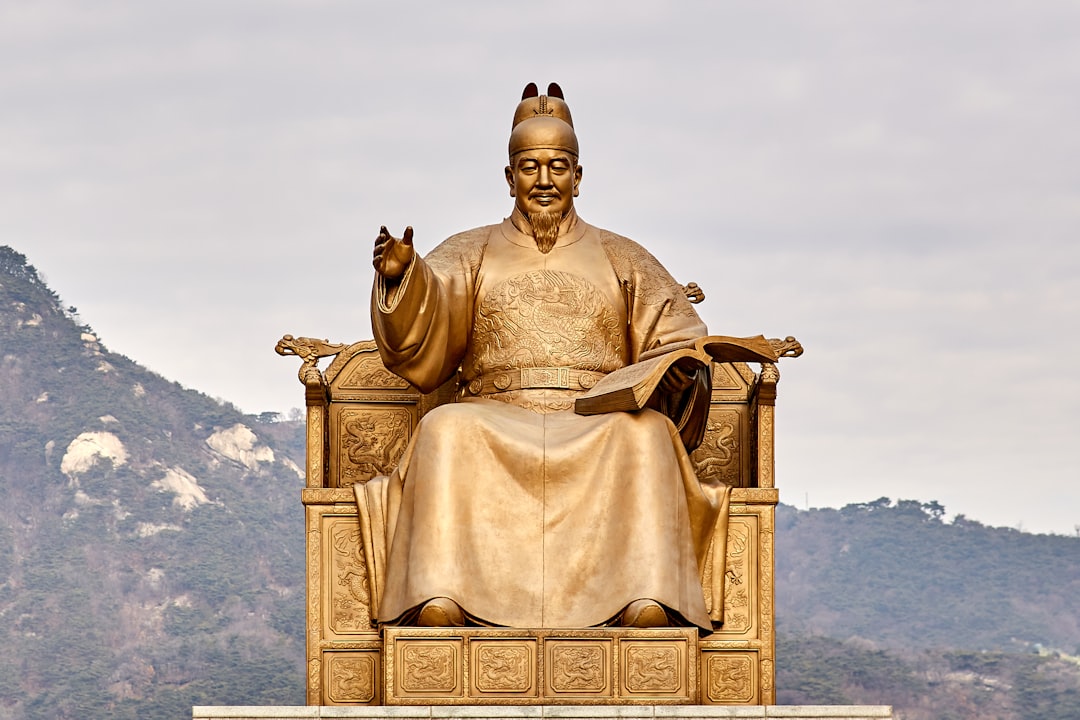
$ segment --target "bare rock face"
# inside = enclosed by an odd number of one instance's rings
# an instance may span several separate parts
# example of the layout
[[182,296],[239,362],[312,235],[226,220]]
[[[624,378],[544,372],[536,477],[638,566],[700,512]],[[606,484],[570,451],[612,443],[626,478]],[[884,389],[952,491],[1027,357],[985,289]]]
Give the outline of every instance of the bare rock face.
[[238,423],[229,428],[217,431],[207,438],[206,444],[215,451],[225,457],[236,462],[252,471],[258,471],[260,463],[272,463],[274,459],[274,454],[272,449],[264,445],[258,445],[258,438],[250,428],[243,424]]
[[123,466],[127,461],[127,452],[119,438],[111,432],[102,432],[83,432],[71,441],[61,462],[60,471],[72,479],[85,472],[101,461],[111,462],[114,467]]
[[167,468],[163,477],[152,483],[152,487],[174,494],[173,503],[186,510],[191,510],[197,506],[209,502],[207,495],[194,477],[181,468]]

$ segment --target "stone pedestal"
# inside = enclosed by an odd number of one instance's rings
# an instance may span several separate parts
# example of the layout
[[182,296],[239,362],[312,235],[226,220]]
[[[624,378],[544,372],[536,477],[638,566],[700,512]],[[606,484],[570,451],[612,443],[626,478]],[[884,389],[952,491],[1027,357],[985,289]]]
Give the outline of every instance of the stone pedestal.
[[580,706],[576,705],[488,706],[414,706],[362,706],[358,707],[324,706],[225,707],[211,706],[197,706],[193,708],[193,720],[307,720],[319,718],[350,718],[368,720],[432,720],[436,719],[517,720],[552,718],[580,720],[614,720],[624,718],[631,720],[711,720],[756,718],[761,719],[812,720],[892,720],[891,706],[804,706],[634,705]]

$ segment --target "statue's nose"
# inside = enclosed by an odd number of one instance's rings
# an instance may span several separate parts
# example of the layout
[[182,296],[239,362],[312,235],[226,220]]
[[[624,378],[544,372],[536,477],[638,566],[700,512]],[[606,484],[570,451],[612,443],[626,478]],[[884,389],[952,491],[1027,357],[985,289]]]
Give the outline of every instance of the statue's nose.
[[538,184],[542,186],[547,186],[551,184],[550,179],[550,172],[546,166],[541,165],[539,169]]

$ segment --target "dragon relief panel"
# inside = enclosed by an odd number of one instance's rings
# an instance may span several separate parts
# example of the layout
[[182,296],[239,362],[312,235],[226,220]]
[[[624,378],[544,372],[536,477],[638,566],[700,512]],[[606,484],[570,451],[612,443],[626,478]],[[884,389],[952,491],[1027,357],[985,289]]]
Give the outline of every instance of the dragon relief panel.
[[357,655],[338,653],[332,653],[328,655],[329,674],[328,691],[330,700],[339,703],[370,703],[375,697],[375,685],[376,671],[375,654]]
[[738,487],[746,484],[742,478],[742,442],[740,436],[741,417],[738,410],[730,409],[718,409],[714,406],[710,411],[702,444],[690,456],[699,480],[708,483],[721,483],[734,487]]
[[338,487],[350,487],[358,483],[363,483],[378,475],[389,475],[396,466],[411,436],[412,416],[409,409],[402,407],[369,407],[362,408],[345,408],[340,413],[339,420]]
[[706,660],[707,676],[706,693],[710,702],[718,704],[727,703],[748,703],[754,700],[753,675],[753,662],[750,656],[729,654],[709,653]]
[[400,677],[401,688],[408,693],[454,693],[458,690],[459,648],[453,643],[421,642],[407,642],[400,645]]
[[533,674],[535,645],[500,643],[476,643],[472,649],[475,659],[475,688],[481,692],[528,692],[533,686]]
[[596,693],[603,692],[607,686],[607,648],[594,644],[550,643],[549,647],[550,657],[550,687],[556,693],[578,693],[587,692]]
[[681,648],[671,645],[663,645],[655,643],[631,645],[624,650],[624,683],[626,690],[632,693],[671,694],[677,693],[682,684],[679,657]]
[[372,628],[370,613],[370,599],[367,568],[362,549],[361,534],[357,518],[337,518],[328,520],[327,535],[330,539],[329,577],[333,579],[330,592],[329,625],[333,632],[344,634],[368,631]]
[[528,368],[562,367],[604,372],[614,370],[622,364],[625,325],[600,291],[584,278],[563,271],[541,270],[513,276],[488,290],[476,313],[470,350],[462,364],[466,377],[473,378],[495,371]]
[[343,389],[388,389],[395,388],[406,389],[410,386],[405,380],[386,369],[381,360],[379,354],[376,352],[360,354],[351,360],[347,374],[337,385]]

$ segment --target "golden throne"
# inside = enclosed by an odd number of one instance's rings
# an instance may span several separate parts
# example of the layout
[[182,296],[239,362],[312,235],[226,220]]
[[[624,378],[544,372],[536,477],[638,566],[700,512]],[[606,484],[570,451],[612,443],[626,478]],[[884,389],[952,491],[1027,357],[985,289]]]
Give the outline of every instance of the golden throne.
[[[701,577],[712,616],[724,618],[707,636],[693,628],[552,630],[501,628],[376,628],[370,608],[380,579],[374,576],[370,522],[363,522],[354,486],[393,471],[421,416],[437,405],[454,400],[450,384],[426,396],[384,368],[374,340],[345,345],[285,335],[276,347],[278,354],[300,356],[307,411],[305,512],[307,545],[306,604],[307,704],[314,705],[453,704],[769,704],[775,702],[774,665],[773,527],[778,494],[774,482],[774,408],[779,375],[775,365],[767,362],[756,373],[743,362],[712,365],[712,399],[703,443],[691,456],[700,479],[715,479],[732,487],[726,537],[714,537],[713,550],[722,549],[727,561],[715,573],[710,559]],[[324,371],[317,366],[321,358],[333,358]]]

